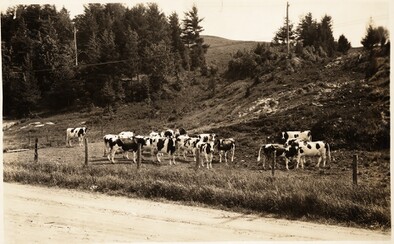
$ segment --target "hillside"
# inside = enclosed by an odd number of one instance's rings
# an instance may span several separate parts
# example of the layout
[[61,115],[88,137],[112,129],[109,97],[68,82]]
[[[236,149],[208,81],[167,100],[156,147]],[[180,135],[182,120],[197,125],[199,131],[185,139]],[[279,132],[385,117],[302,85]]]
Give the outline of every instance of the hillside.
[[[365,79],[366,55],[360,50],[354,49],[346,56],[314,62],[298,59],[292,60],[292,69],[277,67],[273,72],[263,75],[257,79],[249,79],[230,81],[221,78],[216,81],[216,88],[214,94],[210,89],[208,83],[209,78],[203,77],[199,73],[187,72],[181,75],[182,85],[174,90],[174,83],[170,81],[166,86],[164,100],[153,100],[150,104],[145,102],[118,106],[114,107],[115,111],[109,113],[98,107],[80,108],[75,111],[50,115],[41,114],[39,119],[25,120],[5,131],[5,148],[14,148],[13,140],[20,140],[20,135],[29,131],[31,137],[47,134],[57,139],[59,146],[63,143],[63,131],[67,127],[83,124],[90,128],[90,137],[95,141],[101,140],[103,134],[114,133],[124,130],[132,130],[139,134],[146,134],[153,130],[169,128],[183,127],[192,132],[214,132],[223,137],[236,137],[245,148],[254,145],[250,152],[255,152],[255,148],[260,142],[277,142],[277,135],[284,130],[298,130],[311,129],[315,140],[323,139],[333,144],[335,148],[347,148],[375,150],[381,148],[389,148],[389,61],[380,58],[380,70],[373,78]],[[205,35],[205,40],[210,46],[207,56],[207,62],[218,64],[220,75],[224,72],[232,54],[238,50],[249,50],[258,43],[252,42],[240,42]],[[32,123],[38,121],[42,123],[51,122],[55,125],[36,127]]]
[[255,47],[258,42],[250,41],[239,41],[231,40],[219,37],[211,36],[203,36],[205,43],[209,44],[210,46],[207,52],[206,56],[206,60],[209,65],[217,65],[220,71],[224,71],[227,67],[227,65],[230,60],[232,55],[239,50],[249,50]]

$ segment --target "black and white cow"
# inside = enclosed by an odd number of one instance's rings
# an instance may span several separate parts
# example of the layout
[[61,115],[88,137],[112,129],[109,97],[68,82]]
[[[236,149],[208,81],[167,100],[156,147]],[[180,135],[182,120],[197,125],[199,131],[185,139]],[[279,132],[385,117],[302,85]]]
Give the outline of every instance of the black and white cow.
[[177,152],[179,152],[179,154],[183,154],[183,157],[186,161],[186,153],[191,151],[194,157],[194,161],[196,161],[196,155],[197,143],[199,142],[199,138],[195,137],[191,137],[187,135],[181,135],[176,138],[176,142]]
[[326,159],[328,155],[329,162],[331,161],[331,157],[330,148],[329,144],[323,141],[319,141],[309,142],[297,140],[294,139],[289,141],[289,145],[286,149],[286,157],[296,157],[297,163],[296,168],[298,168],[300,162],[303,169],[304,167],[305,157],[318,157],[318,161],[316,167],[319,167],[321,161],[323,161],[323,168],[326,164]]
[[78,138],[79,142],[79,146],[82,146],[82,142],[86,134],[87,128],[88,127],[78,127],[74,128],[67,128],[66,131],[66,145],[70,147],[72,146],[71,141],[72,138]]
[[161,161],[159,155],[162,153],[167,153],[168,156],[170,156],[170,164],[171,166],[173,162],[174,166],[176,164],[175,159],[176,144],[176,140],[175,138],[165,137],[161,137],[157,139],[156,148],[155,147],[156,152],[156,156],[159,163],[161,163]]
[[226,165],[228,164],[227,161],[227,154],[230,150],[232,153],[231,161],[233,164],[234,159],[235,149],[235,139],[231,138],[228,138],[224,139],[220,139],[216,141],[216,148],[218,149],[219,155],[219,161],[221,164],[222,160],[222,154],[224,151],[224,156]]
[[105,145],[108,147],[109,152],[107,156],[109,161],[114,164],[114,158],[115,154],[118,149],[122,149],[125,153],[129,151],[133,152],[133,162],[136,163],[136,153],[138,149],[140,143],[142,147],[146,145],[147,141],[144,137],[140,136],[126,137],[121,138],[119,135],[107,135],[103,137]]
[[161,137],[165,137],[170,138],[175,136],[175,134],[174,130],[170,129],[168,129],[166,130],[161,132],[160,135]]
[[119,136],[123,138],[130,138],[134,136],[134,132],[128,131],[123,131],[119,133]]
[[201,156],[203,156],[201,159],[201,166],[204,167],[204,157],[207,165],[207,169],[212,168],[212,163],[214,151],[214,142],[212,141],[205,142],[201,140],[200,139],[196,145],[198,151],[199,150]]
[[216,134],[212,133],[213,134],[209,134],[205,133],[206,134],[199,134],[197,137],[201,140],[199,141],[206,142],[214,142],[215,140]]
[[286,148],[281,144],[264,144],[260,147],[257,160],[259,163],[261,159],[261,151],[263,151],[263,167],[265,170],[265,163],[266,159],[269,159],[274,160],[274,156],[277,157],[283,157],[285,158],[286,168],[288,171],[288,159],[286,156]]
[[289,145],[288,141],[293,139],[297,139],[301,141],[312,141],[312,135],[310,130],[306,130],[304,131],[285,131],[281,133],[282,135],[282,143],[286,145],[285,146]]
[[178,128],[180,129],[176,129],[175,132],[175,137],[177,137],[183,135],[187,135],[187,131],[183,128]]

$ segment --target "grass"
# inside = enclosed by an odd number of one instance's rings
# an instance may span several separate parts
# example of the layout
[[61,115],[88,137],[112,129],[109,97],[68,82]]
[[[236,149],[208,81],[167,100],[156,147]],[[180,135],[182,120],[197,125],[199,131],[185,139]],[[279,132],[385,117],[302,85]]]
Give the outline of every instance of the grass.
[[138,171],[134,165],[126,164],[95,164],[85,167],[81,164],[73,163],[57,163],[45,161],[36,163],[19,161],[18,163],[4,162],[4,181],[10,182],[14,181],[29,184],[35,184],[75,189],[95,191],[108,194],[178,201],[196,204],[204,204],[221,208],[255,212],[275,215],[292,219],[300,219],[324,221],[330,221],[364,227],[390,228],[390,190],[386,188],[366,186],[353,187],[351,183],[343,177],[335,181],[324,175],[299,174],[293,172],[277,171],[275,178],[271,177],[269,171],[254,171],[247,169],[236,169],[217,165],[214,170],[201,169],[197,170],[185,163],[176,166],[144,164]]

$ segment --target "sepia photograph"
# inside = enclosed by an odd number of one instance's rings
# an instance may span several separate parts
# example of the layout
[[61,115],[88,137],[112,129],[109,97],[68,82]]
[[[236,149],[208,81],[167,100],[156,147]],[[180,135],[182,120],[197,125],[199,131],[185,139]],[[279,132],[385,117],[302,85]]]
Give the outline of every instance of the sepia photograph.
[[319,241],[392,242],[391,192],[390,43],[393,4],[388,0],[142,0],[117,1],[3,0],[0,4],[1,17],[2,173],[1,243],[51,243],[240,242]]

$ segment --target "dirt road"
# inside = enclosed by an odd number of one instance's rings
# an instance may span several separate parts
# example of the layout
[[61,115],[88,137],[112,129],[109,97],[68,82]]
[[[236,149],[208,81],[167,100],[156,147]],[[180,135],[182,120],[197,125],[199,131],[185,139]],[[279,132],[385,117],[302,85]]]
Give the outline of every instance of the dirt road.
[[59,243],[71,241],[75,243],[92,242],[125,242],[158,241],[249,241],[286,240],[385,240],[390,241],[390,233],[385,233],[353,228],[347,228],[268,218],[210,209],[120,197],[113,197],[100,194],[61,189],[22,185],[11,183],[4,183],[4,233],[5,243]]

